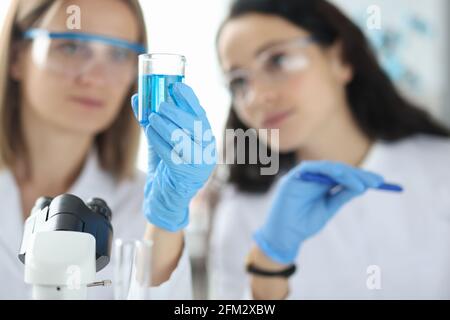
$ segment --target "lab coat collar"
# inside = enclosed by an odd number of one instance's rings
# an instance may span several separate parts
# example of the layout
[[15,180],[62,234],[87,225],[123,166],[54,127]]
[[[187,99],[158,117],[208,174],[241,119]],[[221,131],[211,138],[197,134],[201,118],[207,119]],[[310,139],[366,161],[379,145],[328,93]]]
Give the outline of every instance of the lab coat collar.
[[77,196],[85,201],[93,197],[104,199],[109,205],[112,200],[115,182],[111,174],[102,169],[99,160],[97,150],[93,148],[88,155],[83,169],[79,177],[69,190],[68,192]]
[[381,141],[377,139],[372,145],[361,164],[360,167],[361,168],[365,170],[372,170],[377,167],[377,165],[381,160],[382,162],[382,158],[385,153],[384,151],[386,147],[386,142]]

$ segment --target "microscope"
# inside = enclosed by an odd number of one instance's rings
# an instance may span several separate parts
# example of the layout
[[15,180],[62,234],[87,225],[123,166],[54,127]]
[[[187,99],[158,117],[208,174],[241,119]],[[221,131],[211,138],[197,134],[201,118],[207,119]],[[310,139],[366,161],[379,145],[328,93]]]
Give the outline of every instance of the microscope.
[[111,223],[111,211],[106,202],[98,198],[94,198],[85,203],[79,198],[70,194],[64,194],[54,198],[42,197],[37,200],[25,224],[22,242],[18,257],[25,266],[25,283],[33,285],[32,298],[39,300],[74,300],[87,299],[87,291],[88,287],[108,285],[111,281],[94,282],[96,273],[101,270],[109,263],[113,234],[113,229]]

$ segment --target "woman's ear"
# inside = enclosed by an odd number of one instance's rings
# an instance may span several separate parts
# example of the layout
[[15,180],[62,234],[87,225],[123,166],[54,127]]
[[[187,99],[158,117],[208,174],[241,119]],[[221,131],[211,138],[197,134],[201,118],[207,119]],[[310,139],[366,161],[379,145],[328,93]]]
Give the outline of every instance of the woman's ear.
[[342,45],[341,41],[336,41],[332,46],[328,48],[328,54],[331,64],[332,72],[333,74],[339,82],[345,85],[349,83],[353,78],[353,68],[349,63],[345,61],[343,53]]

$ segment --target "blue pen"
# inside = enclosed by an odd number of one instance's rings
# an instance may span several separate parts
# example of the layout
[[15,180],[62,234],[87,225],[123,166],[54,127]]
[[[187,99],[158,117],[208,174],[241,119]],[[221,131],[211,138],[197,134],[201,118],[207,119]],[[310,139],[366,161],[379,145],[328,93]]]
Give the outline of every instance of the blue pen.
[[[326,184],[332,186],[340,185],[339,184],[331,178],[325,175],[321,174],[305,172],[300,175],[300,179],[304,181],[311,182],[316,182]],[[398,192],[402,192],[404,188],[399,185],[387,183],[384,183],[375,189],[386,191]]]

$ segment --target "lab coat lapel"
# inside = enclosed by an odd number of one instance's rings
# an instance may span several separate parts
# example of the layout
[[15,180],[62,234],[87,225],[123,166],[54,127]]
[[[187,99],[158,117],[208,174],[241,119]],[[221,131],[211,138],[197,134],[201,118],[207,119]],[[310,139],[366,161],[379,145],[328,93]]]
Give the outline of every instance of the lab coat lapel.
[[19,191],[14,178],[9,170],[2,170],[0,173],[0,199],[1,203],[0,218],[0,250],[5,249],[11,254],[15,256],[18,254],[22,236],[23,226],[23,216],[20,201]]
[[114,182],[112,176],[110,175],[101,168],[97,154],[96,149],[92,149],[88,156],[83,169],[78,179],[68,192],[75,195],[85,201],[86,201],[93,197],[100,198],[106,201],[109,205],[111,201],[113,201]]

